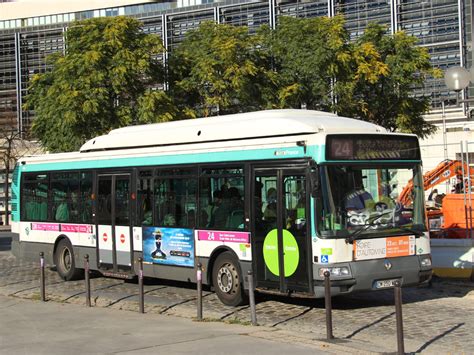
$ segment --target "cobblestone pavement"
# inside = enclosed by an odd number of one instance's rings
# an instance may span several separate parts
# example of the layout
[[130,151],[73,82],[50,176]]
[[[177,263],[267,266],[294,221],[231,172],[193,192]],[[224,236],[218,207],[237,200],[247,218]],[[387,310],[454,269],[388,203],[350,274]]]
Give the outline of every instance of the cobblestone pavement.
[[[403,288],[403,312],[405,343],[405,351],[413,353],[445,353],[462,354],[472,353],[474,348],[474,283],[467,281],[434,280],[431,287]],[[352,352],[393,352],[397,351],[395,312],[393,304],[393,291],[389,290],[333,298],[334,343],[349,347]],[[258,328],[249,327],[249,332],[262,337],[280,337],[292,342],[306,343],[312,339],[322,339],[326,337],[324,300],[292,299],[274,296],[257,295],[257,323],[274,332],[260,332]],[[147,313],[156,313],[188,318],[196,317],[196,296],[195,285],[181,284],[146,279],[145,288],[145,309]],[[1,251],[0,256],[0,295],[30,299],[40,299],[38,264],[19,262],[7,251]],[[93,306],[133,311],[138,311],[138,284],[110,278],[94,277],[91,281]],[[48,301],[85,305],[84,281],[63,282],[53,270],[46,269],[46,289]],[[249,306],[233,308],[223,305],[212,292],[204,291],[203,306],[204,317],[210,321],[224,321],[234,323],[248,324],[250,320]]]

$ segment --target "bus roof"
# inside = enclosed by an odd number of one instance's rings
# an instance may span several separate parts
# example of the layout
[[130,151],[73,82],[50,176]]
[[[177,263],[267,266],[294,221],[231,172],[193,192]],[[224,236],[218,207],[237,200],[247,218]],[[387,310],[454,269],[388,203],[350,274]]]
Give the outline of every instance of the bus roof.
[[336,132],[341,133],[372,133],[386,132],[386,128],[364,121],[342,117],[327,112],[307,110],[283,109],[281,110],[270,110],[186,120],[126,127],[113,130],[106,135],[100,136],[88,141],[80,148],[80,152],[152,147],[213,142],[303,135],[307,134]]

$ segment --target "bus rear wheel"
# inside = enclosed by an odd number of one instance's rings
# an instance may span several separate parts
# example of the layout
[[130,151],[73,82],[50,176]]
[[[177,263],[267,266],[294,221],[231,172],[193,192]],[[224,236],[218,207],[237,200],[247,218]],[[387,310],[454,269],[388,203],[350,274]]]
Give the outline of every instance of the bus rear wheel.
[[83,277],[84,270],[82,269],[76,268],[74,256],[74,252],[71,243],[66,239],[62,239],[58,244],[54,255],[54,259],[56,266],[57,271],[59,275],[62,279],[66,281],[70,281],[79,279]]
[[238,262],[230,252],[224,252],[218,256],[213,266],[212,277],[213,285],[216,293],[221,302],[229,306],[238,306],[248,303],[243,288],[243,282]]

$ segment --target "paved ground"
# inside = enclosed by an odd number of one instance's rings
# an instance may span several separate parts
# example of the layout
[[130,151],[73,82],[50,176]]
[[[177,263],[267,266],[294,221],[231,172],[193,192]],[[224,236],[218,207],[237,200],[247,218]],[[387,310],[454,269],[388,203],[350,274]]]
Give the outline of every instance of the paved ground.
[[[435,280],[431,287],[403,288],[403,311],[405,338],[405,351],[413,353],[472,353],[474,348],[474,283],[466,281]],[[260,327],[249,326],[250,314],[248,307],[233,308],[222,305],[213,292],[204,292],[203,306],[205,319],[218,325],[222,322],[245,325],[249,334],[257,334],[261,338],[275,339],[294,344],[308,344],[320,350],[326,335],[324,302],[320,300],[307,300],[260,296],[257,300],[257,317]],[[333,319],[335,340],[326,350],[332,352],[358,351],[366,352],[396,352],[396,327],[392,290],[334,298],[333,303]],[[191,319],[196,316],[196,292],[193,285],[160,282],[156,280],[147,280],[145,288],[145,301],[147,316],[157,314]],[[6,243],[0,237],[0,294],[10,298],[39,300],[39,265],[19,262],[12,256]],[[138,311],[138,285],[120,280],[98,277],[91,280],[93,306],[117,310]],[[63,282],[53,270],[46,271],[48,303],[85,305],[84,281]]]
[[249,354],[268,353],[321,354],[332,351],[331,346],[316,343],[296,344],[266,339],[274,333],[273,329],[262,328],[249,334],[249,327],[238,325],[226,325],[214,322],[197,323],[187,319],[151,314],[142,315],[135,312],[117,311],[105,308],[86,309],[82,306],[52,302],[32,301],[0,296],[0,330],[0,354],[7,354],[132,354],[166,353],[173,354]]

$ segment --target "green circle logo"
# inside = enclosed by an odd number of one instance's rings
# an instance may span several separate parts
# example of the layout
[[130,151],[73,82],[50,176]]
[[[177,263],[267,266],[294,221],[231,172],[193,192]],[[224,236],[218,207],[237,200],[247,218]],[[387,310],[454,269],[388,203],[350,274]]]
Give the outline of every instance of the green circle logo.
[[[299,261],[299,250],[297,242],[294,236],[287,230],[283,230],[283,243],[284,265],[284,276],[287,277],[291,276],[297,269]],[[278,229],[273,229],[266,235],[263,246],[263,255],[265,263],[270,272],[276,276],[280,276],[279,268],[278,245]]]

